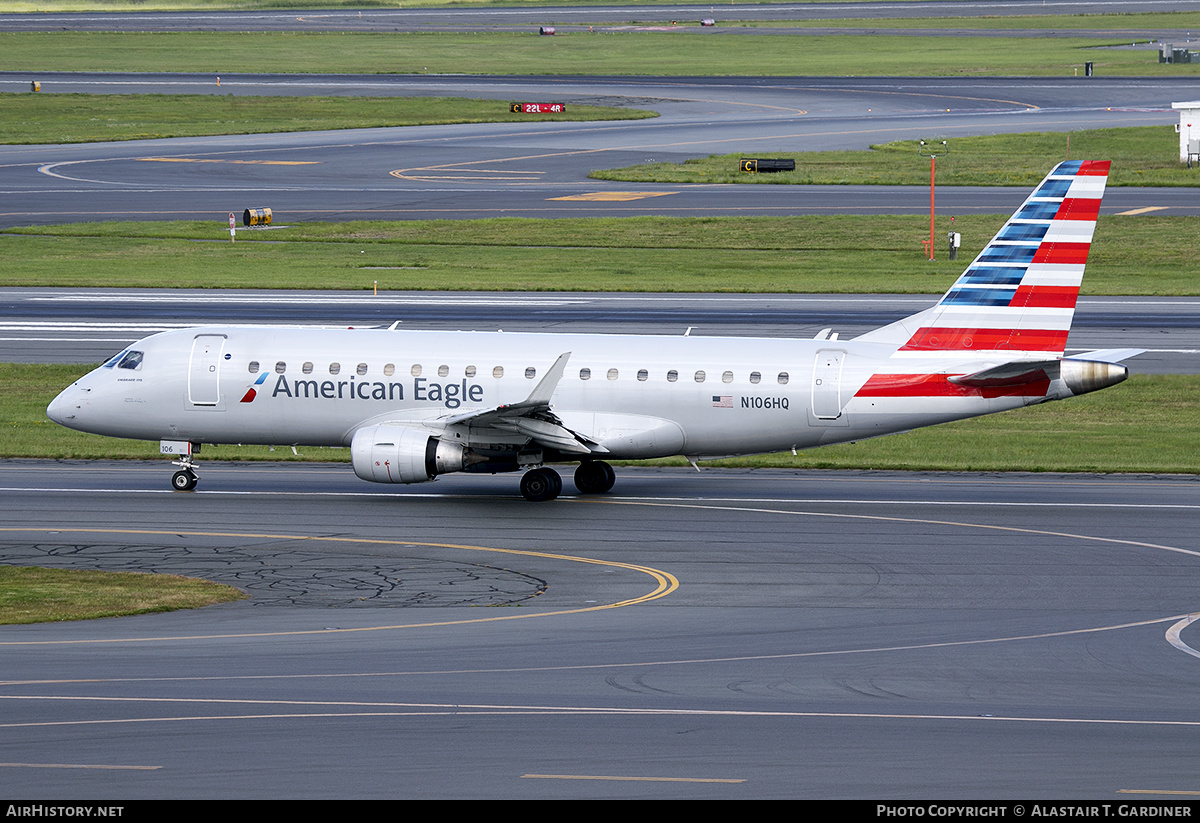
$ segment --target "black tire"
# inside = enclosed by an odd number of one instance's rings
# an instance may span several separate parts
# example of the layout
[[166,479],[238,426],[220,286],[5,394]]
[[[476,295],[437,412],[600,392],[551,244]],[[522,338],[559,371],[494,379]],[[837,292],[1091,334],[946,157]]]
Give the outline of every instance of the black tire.
[[198,477],[193,473],[186,470],[182,470],[175,473],[172,478],[172,485],[175,490],[180,491],[189,491],[194,489],[198,481]]
[[522,478],[520,485],[522,495],[530,502],[542,502],[556,498],[561,491],[561,478],[556,471],[546,468],[529,470]]
[[603,461],[588,461],[580,464],[574,474],[574,482],[578,490],[584,494],[598,494],[608,492],[615,483],[615,473],[611,466]]

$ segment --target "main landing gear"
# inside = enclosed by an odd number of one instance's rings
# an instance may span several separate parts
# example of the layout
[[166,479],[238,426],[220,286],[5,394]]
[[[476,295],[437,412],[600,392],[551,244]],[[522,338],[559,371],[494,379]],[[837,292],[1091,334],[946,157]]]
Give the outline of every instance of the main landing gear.
[[[555,499],[562,491],[562,480],[558,472],[547,467],[540,467],[529,471],[522,477],[520,485],[522,495],[531,502],[541,502]],[[578,490],[584,494],[597,494],[609,491],[615,483],[615,473],[610,465],[602,461],[588,461],[581,464],[574,473],[574,482]]]
[[529,502],[540,502],[555,499],[560,493],[562,489],[562,481],[560,475],[552,469],[545,467],[531,469],[522,476],[520,484],[521,493]]
[[609,492],[615,483],[615,473],[611,466],[603,461],[586,461],[581,463],[574,473],[574,482],[578,490],[584,494],[595,494]]

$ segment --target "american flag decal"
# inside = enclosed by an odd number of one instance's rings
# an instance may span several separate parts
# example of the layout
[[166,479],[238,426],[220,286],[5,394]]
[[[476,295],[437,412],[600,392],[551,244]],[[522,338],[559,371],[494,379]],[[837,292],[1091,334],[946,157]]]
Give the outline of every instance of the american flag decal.
[[732,408],[733,406],[732,396],[712,396],[712,405],[716,408]]

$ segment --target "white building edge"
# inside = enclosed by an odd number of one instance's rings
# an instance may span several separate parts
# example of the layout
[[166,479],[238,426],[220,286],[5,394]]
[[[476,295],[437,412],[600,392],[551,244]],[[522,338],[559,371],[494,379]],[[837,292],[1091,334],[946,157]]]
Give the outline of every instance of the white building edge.
[[1191,159],[1200,159],[1200,101],[1193,101],[1189,102],[1172,102],[1172,108],[1180,112],[1180,120],[1177,130],[1179,135],[1180,155],[1180,162],[1187,162]]

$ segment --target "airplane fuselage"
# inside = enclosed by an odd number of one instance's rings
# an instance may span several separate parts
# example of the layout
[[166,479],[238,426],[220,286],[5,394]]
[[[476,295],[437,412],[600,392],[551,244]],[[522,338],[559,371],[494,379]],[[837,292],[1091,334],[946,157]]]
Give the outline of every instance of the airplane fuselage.
[[[568,335],[229,326],[179,330],[157,334],[130,347],[141,354],[135,369],[109,364],[74,383],[51,407],[49,415],[67,426],[110,436],[209,443],[349,446],[356,430],[375,424],[400,423],[438,430],[459,425],[446,421],[470,411],[521,402],[561,352],[570,352],[565,372],[555,391],[552,409],[566,427],[604,446],[610,458],[633,459],[684,454],[696,457],[756,453],[850,441],[1041,402],[1047,394],[966,393],[855,397],[869,379],[880,371],[893,349],[888,346],[850,341],[603,335]],[[953,358],[927,364],[931,374],[955,372]]]

